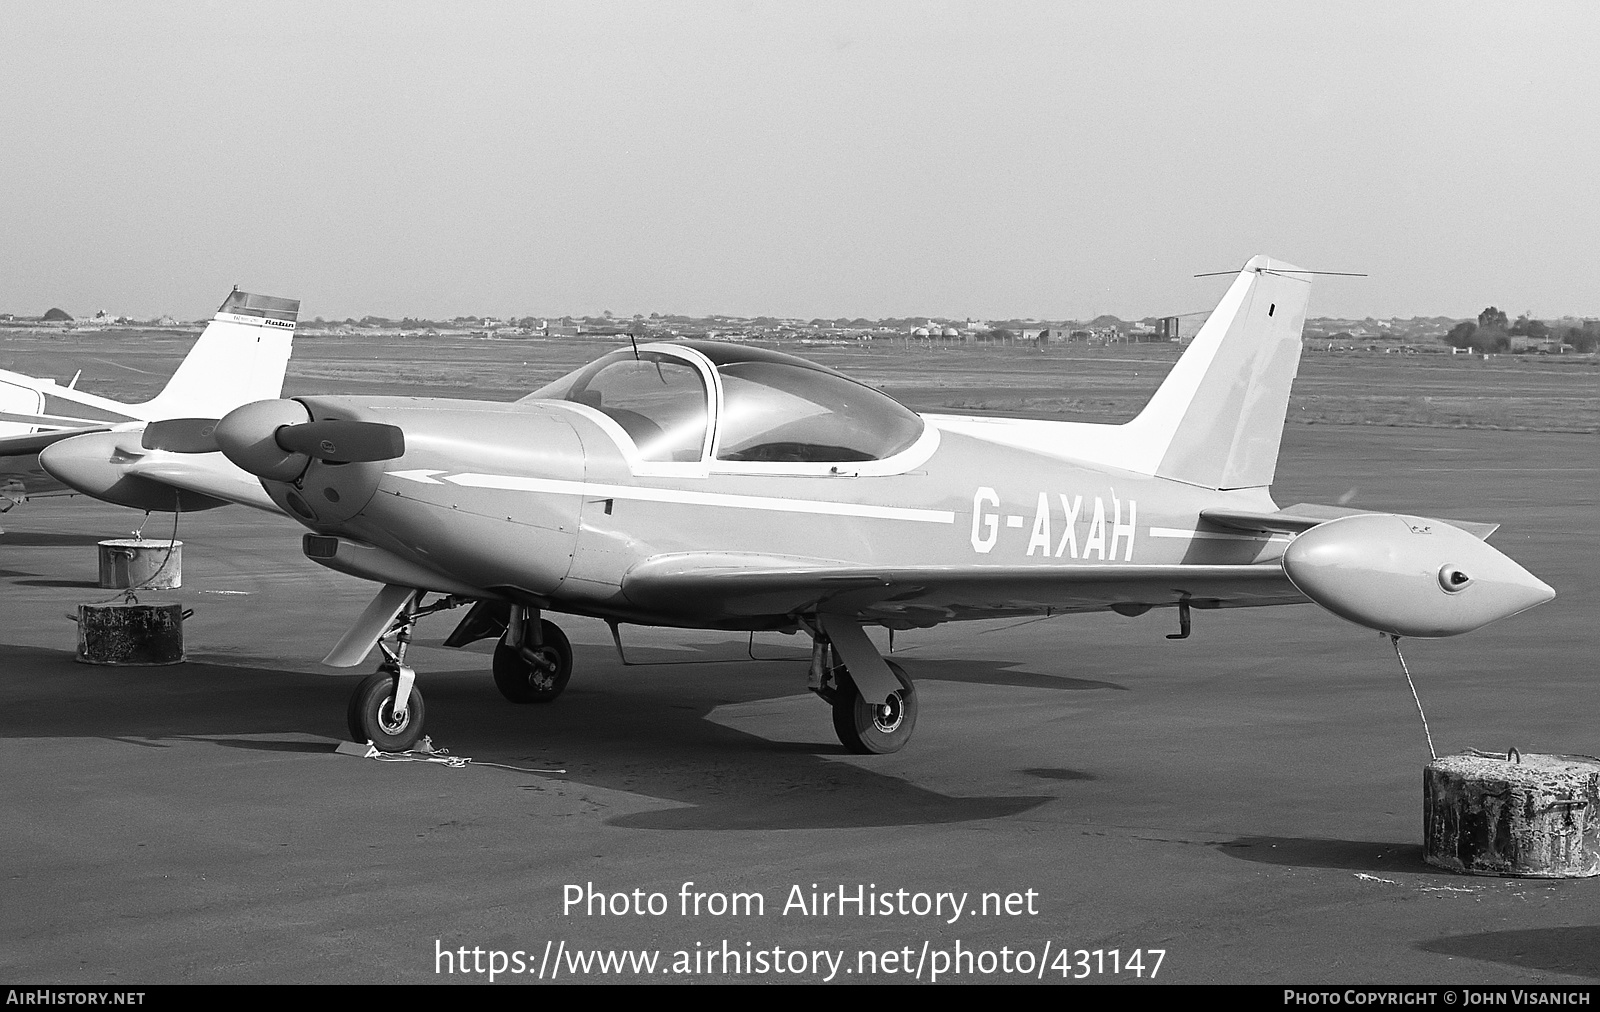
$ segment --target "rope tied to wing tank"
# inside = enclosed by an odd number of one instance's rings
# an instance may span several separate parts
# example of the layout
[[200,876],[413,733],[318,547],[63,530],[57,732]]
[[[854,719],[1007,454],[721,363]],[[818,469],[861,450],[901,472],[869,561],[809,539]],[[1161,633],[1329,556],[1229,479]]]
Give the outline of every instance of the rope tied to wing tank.
[[1400,636],[1389,634],[1391,642],[1411,690],[1420,717],[1423,725],[1430,753],[1430,758],[1434,760],[1438,758],[1424,710],[1415,686],[1399,645]]

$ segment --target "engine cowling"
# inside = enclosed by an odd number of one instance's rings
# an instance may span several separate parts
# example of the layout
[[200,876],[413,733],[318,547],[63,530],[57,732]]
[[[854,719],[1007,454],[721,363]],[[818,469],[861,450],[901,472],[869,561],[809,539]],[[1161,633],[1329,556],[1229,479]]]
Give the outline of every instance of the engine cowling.
[[1442,637],[1464,633],[1553,599],[1555,591],[1505,555],[1469,533],[1440,521],[1397,514],[1366,514],[1327,521],[1298,536],[1285,551],[1282,564],[1287,577],[1306,597],[1344,619],[1393,636]]

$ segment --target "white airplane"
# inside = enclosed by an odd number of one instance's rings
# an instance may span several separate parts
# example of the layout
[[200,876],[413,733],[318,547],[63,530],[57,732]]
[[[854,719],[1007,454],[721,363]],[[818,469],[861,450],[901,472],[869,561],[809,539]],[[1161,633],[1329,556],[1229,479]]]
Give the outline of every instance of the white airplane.
[[[618,624],[804,633],[814,642],[807,686],[830,705],[838,739],[854,753],[892,753],[911,739],[919,705],[910,675],[882,656],[864,628],[917,629],[960,620],[1112,610],[1128,616],[1171,607],[1186,638],[1192,610],[1310,603],[1393,638],[1455,636],[1551,600],[1554,590],[1484,541],[1496,526],[1300,503],[1281,510],[1270,496],[1309,297],[1310,273],[1264,256],[1247,262],[1213,314],[1138,417],[1121,425],[917,414],[866,384],[782,352],[710,342],[656,343],[616,350],[513,403],[389,396],[320,396],[249,403],[220,416],[153,422],[141,436],[144,474],[188,495],[227,496],[207,462],[221,454],[260,480],[256,488],[308,529],[301,548],[310,560],[382,587],[325,663],[351,668],[379,648],[381,667],[357,688],[347,712],[352,737],[390,751],[408,750],[422,735],[424,704],[405,654],[416,620],[444,609],[472,605],[445,645],[499,637],[492,668],[497,688],[513,703],[547,703],[561,695],[573,668],[571,644],[545,613],[590,616]],[[44,466],[85,491],[122,473],[90,434],[47,448]]]
[[[75,382],[62,386],[53,381],[0,369],[0,513],[32,497],[84,493],[106,501],[148,511],[194,510],[241,502],[277,512],[257,480],[216,453],[199,464],[219,487],[237,491],[226,499],[204,496],[156,481],[144,472],[159,466],[139,444],[148,422],[185,417],[218,417],[243,404],[281,396],[300,302],[234,290],[230,293],[161,392],[148,402],[125,403],[76,389]],[[70,453],[51,454],[62,462],[56,471],[40,464],[40,451],[70,438],[77,439]],[[85,475],[74,463],[90,461],[96,465]],[[80,417],[89,412],[101,418]],[[62,480],[62,470],[73,480]]]

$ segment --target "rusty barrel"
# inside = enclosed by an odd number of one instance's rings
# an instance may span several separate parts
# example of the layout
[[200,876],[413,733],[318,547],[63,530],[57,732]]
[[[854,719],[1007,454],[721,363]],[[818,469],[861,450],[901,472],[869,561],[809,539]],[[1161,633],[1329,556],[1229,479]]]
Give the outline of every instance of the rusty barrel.
[[118,603],[94,605],[78,605],[78,661],[97,665],[163,665],[179,663],[184,660],[182,625],[185,614],[182,604],[151,604]]
[[1600,876],[1600,760],[1590,756],[1519,754],[1513,749],[1505,755],[1464,754],[1437,758],[1426,767],[1424,777],[1424,856],[1427,864],[1457,872],[1480,875],[1556,878]]
[[107,589],[174,589],[181,586],[182,542],[136,538],[99,541],[99,587]]

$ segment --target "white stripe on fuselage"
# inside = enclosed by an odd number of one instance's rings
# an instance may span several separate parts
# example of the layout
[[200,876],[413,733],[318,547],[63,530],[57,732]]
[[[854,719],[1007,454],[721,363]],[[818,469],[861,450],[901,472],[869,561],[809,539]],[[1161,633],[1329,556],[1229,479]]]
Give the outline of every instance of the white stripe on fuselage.
[[955,523],[955,514],[951,511],[870,505],[866,504],[689,491],[674,489],[615,485],[563,480],[473,473],[448,475],[440,471],[415,470],[387,473],[391,476],[427,484],[448,483],[466,487],[573,495],[595,498],[604,498],[796,513],[847,516],[946,524]]
[[1198,531],[1180,528],[1151,527],[1147,530],[1151,537],[1160,538],[1254,541],[1291,540],[1288,534],[1267,534],[1263,533],[1243,534]]
[[[956,515],[951,511],[882,506],[853,503],[717,493],[478,473],[448,474],[441,470],[418,469],[386,473],[390,476],[429,485],[448,484],[467,487],[617,499],[821,515],[850,516],[944,524],[954,524]],[[1207,532],[1165,527],[1149,527],[1150,537],[1254,541],[1288,539],[1287,535],[1237,534]]]

